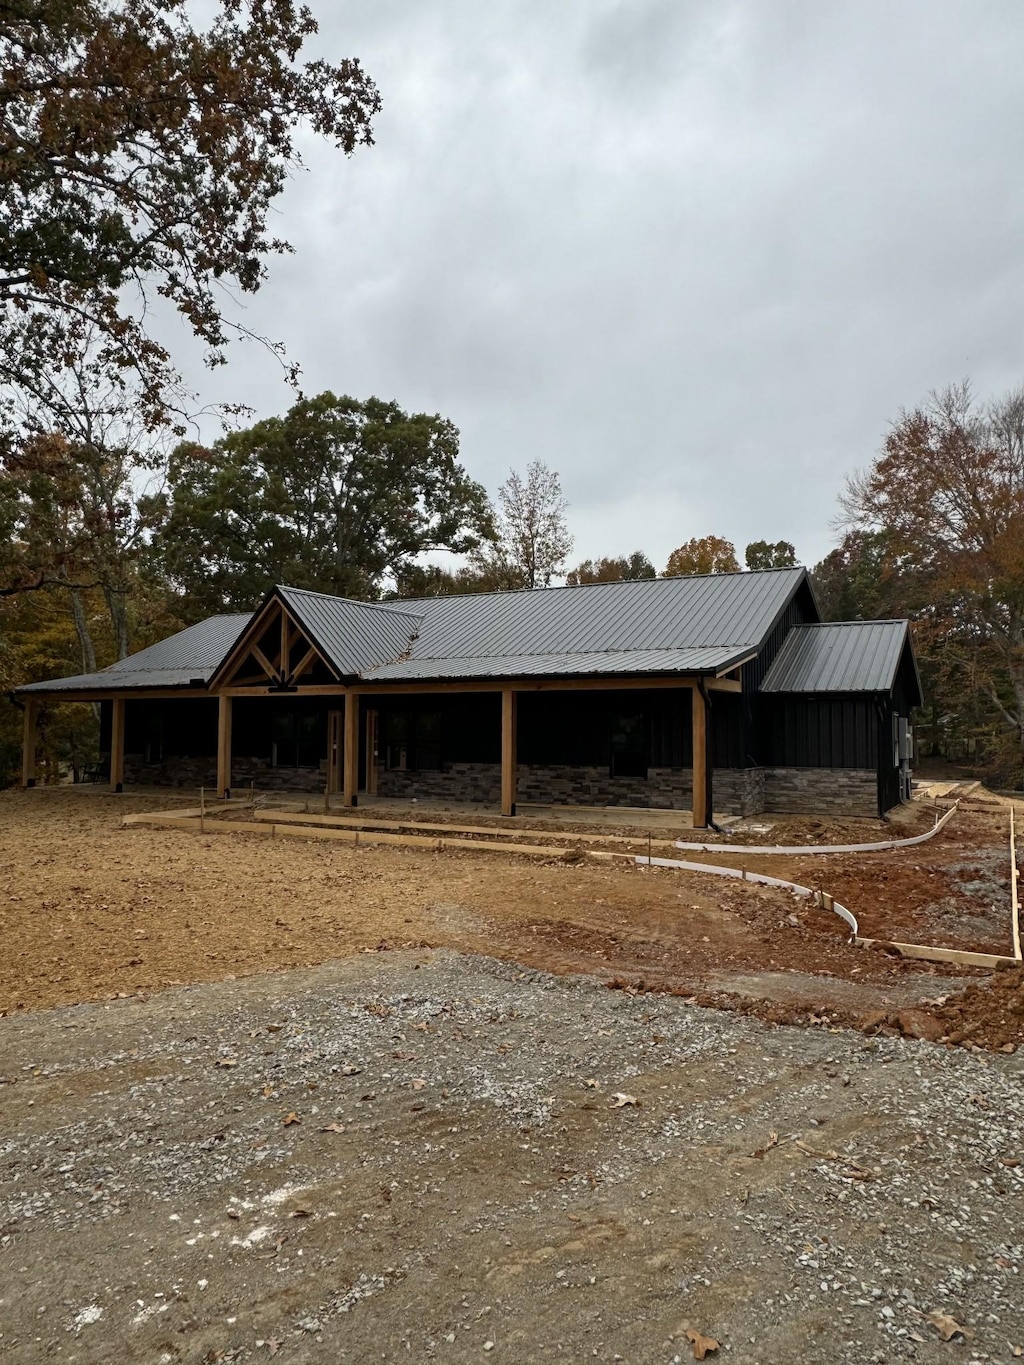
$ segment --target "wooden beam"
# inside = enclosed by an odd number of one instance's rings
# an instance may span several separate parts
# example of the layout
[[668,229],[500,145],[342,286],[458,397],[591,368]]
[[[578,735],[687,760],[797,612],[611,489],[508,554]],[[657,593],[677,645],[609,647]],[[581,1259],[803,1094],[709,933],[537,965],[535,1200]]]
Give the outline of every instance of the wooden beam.
[[[249,653],[267,677],[273,682],[277,682],[284,676],[277,671],[257,644],[253,644]],[[241,659],[239,666],[245,661]]]
[[516,815],[516,798],[517,776],[516,761],[517,753],[516,734],[517,708],[515,691],[507,686],[502,693],[501,779],[501,815],[509,817]]
[[288,674],[288,683],[293,682],[301,676],[313,663],[319,656],[319,651],[313,646],[311,646],[295,668]]
[[342,797],[342,805],[348,807],[355,806],[358,780],[359,734],[359,698],[349,695],[345,702],[343,760],[344,779]]
[[280,668],[280,675],[283,680],[288,676],[289,668],[291,636],[290,625],[287,613],[282,606],[280,613],[280,644],[279,648]]
[[34,698],[29,697],[24,703],[23,724],[22,786],[28,788],[35,787],[37,776],[37,726],[39,702]]
[[[352,685],[348,690],[362,696],[412,695],[416,694],[491,693],[509,690],[520,693],[552,691],[616,691],[696,688],[697,681],[694,676],[657,675],[652,677],[602,678],[523,680],[484,679],[476,681],[433,682],[389,684],[385,682]],[[705,677],[706,686],[714,684],[713,674]],[[730,685],[721,690],[734,690]],[[728,684],[733,680],[720,680]]]
[[125,701],[123,697],[113,699],[112,706],[110,776],[111,790],[116,793],[123,792],[124,762],[124,743]]
[[230,799],[232,776],[231,770],[232,748],[232,698],[223,694],[219,699],[218,720],[217,779],[217,793],[219,798]]
[[378,711],[372,708],[367,708],[365,716],[366,777],[365,789],[368,794],[373,795],[378,792],[377,751]]
[[695,688],[691,691],[692,705],[692,787],[693,791],[692,820],[694,830],[706,828],[710,812],[707,808],[707,711],[705,699],[699,689]]
[[705,684],[707,691],[716,691],[730,693],[742,693],[742,684],[740,681],[726,678],[708,678]]

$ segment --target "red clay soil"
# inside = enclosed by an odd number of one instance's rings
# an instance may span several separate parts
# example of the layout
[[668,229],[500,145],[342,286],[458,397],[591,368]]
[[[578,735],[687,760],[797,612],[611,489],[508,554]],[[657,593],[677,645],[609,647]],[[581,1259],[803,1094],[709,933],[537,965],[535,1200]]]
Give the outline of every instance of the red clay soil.
[[[172,985],[304,966],[360,952],[409,946],[451,946],[559,974],[586,973],[631,990],[665,990],[765,1018],[953,1038],[968,1045],[999,1047],[1024,1043],[1018,974],[998,974],[988,983],[977,970],[939,967],[853,947],[839,919],[784,892],[715,877],[572,857],[536,860],[471,850],[446,852],[229,834],[119,826],[123,813],[172,807],[173,799],[45,791],[0,793],[0,1013],[157,990]],[[831,890],[887,938],[910,923],[885,914],[887,905],[945,903],[954,879],[988,866],[1001,842],[1000,820],[973,816],[956,820],[933,843],[895,855],[762,861],[766,871]],[[965,907],[975,911],[984,897],[959,889]]]

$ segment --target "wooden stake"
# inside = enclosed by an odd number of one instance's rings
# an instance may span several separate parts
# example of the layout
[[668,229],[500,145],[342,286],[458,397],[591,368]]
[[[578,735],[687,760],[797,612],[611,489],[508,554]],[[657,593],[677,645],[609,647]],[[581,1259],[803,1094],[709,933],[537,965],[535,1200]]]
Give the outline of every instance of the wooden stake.
[[516,812],[517,761],[516,724],[516,694],[510,687],[502,691],[502,736],[501,759],[501,815],[509,817],[515,816]]
[[23,720],[23,745],[22,784],[26,789],[36,786],[37,770],[37,739],[38,701],[32,697],[25,700]]
[[117,697],[112,702],[111,749],[111,765],[110,778],[111,790],[116,793],[121,793],[123,788],[125,702],[123,698]]

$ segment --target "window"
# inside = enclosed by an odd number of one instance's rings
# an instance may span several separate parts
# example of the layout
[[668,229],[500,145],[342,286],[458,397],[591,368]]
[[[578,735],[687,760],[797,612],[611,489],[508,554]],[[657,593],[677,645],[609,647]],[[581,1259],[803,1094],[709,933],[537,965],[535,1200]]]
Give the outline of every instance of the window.
[[276,711],[272,721],[272,765],[276,767],[295,767],[318,768],[324,755],[326,743],[324,715],[302,709]]
[[611,727],[611,776],[616,777],[648,777],[648,738],[646,718],[642,712],[613,716]]
[[396,711],[387,713],[384,722],[385,743],[384,747],[386,768],[393,770],[410,770],[439,769],[441,765],[441,717],[439,712],[417,711]]

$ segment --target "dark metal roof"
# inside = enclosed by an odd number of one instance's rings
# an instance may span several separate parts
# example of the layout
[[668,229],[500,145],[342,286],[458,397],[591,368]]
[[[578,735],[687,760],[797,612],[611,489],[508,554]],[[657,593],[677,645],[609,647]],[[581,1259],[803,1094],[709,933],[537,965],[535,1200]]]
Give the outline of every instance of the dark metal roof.
[[887,693],[892,691],[905,647],[910,648],[908,622],[898,620],[819,624],[794,627],[788,636],[761,685],[762,692],[811,693],[843,692]]
[[280,586],[276,591],[294,618],[303,628],[311,640],[318,645],[341,676],[354,676],[367,668],[400,658],[408,652],[419,623],[419,617],[394,608],[382,610],[376,605],[304,590]]
[[[278,596],[341,678],[388,681],[587,674],[698,673],[723,671],[755,652],[807,578],[804,568],[432,598],[372,604],[286,587],[276,588],[267,602]],[[182,686],[197,678],[209,681],[257,617],[224,616],[212,618],[97,674],[32,685],[19,691],[51,692]]]
[[648,650],[599,651],[580,653],[497,655],[423,660],[413,659],[365,670],[361,678],[374,682],[396,682],[433,679],[517,678],[584,675],[624,675],[680,673],[714,673],[726,670],[746,657],[746,651],[726,648],[705,648],[682,650]]
[[45,694],[72,691],[103,690],[111,691],[150,688],[186,687],[193,681],[207,682],[250,618],[248,614],[215,616],[185,629],[99,672],[25,685],[18,689],[19,693]]
[[803,568],[622,582],[526,591],[431,598],[402,603],[405,610],[423,617],[411,656],[414,661],[598,653],[613,651],[688,650],[715,647],[737,651],[757,649],[807,574]]

